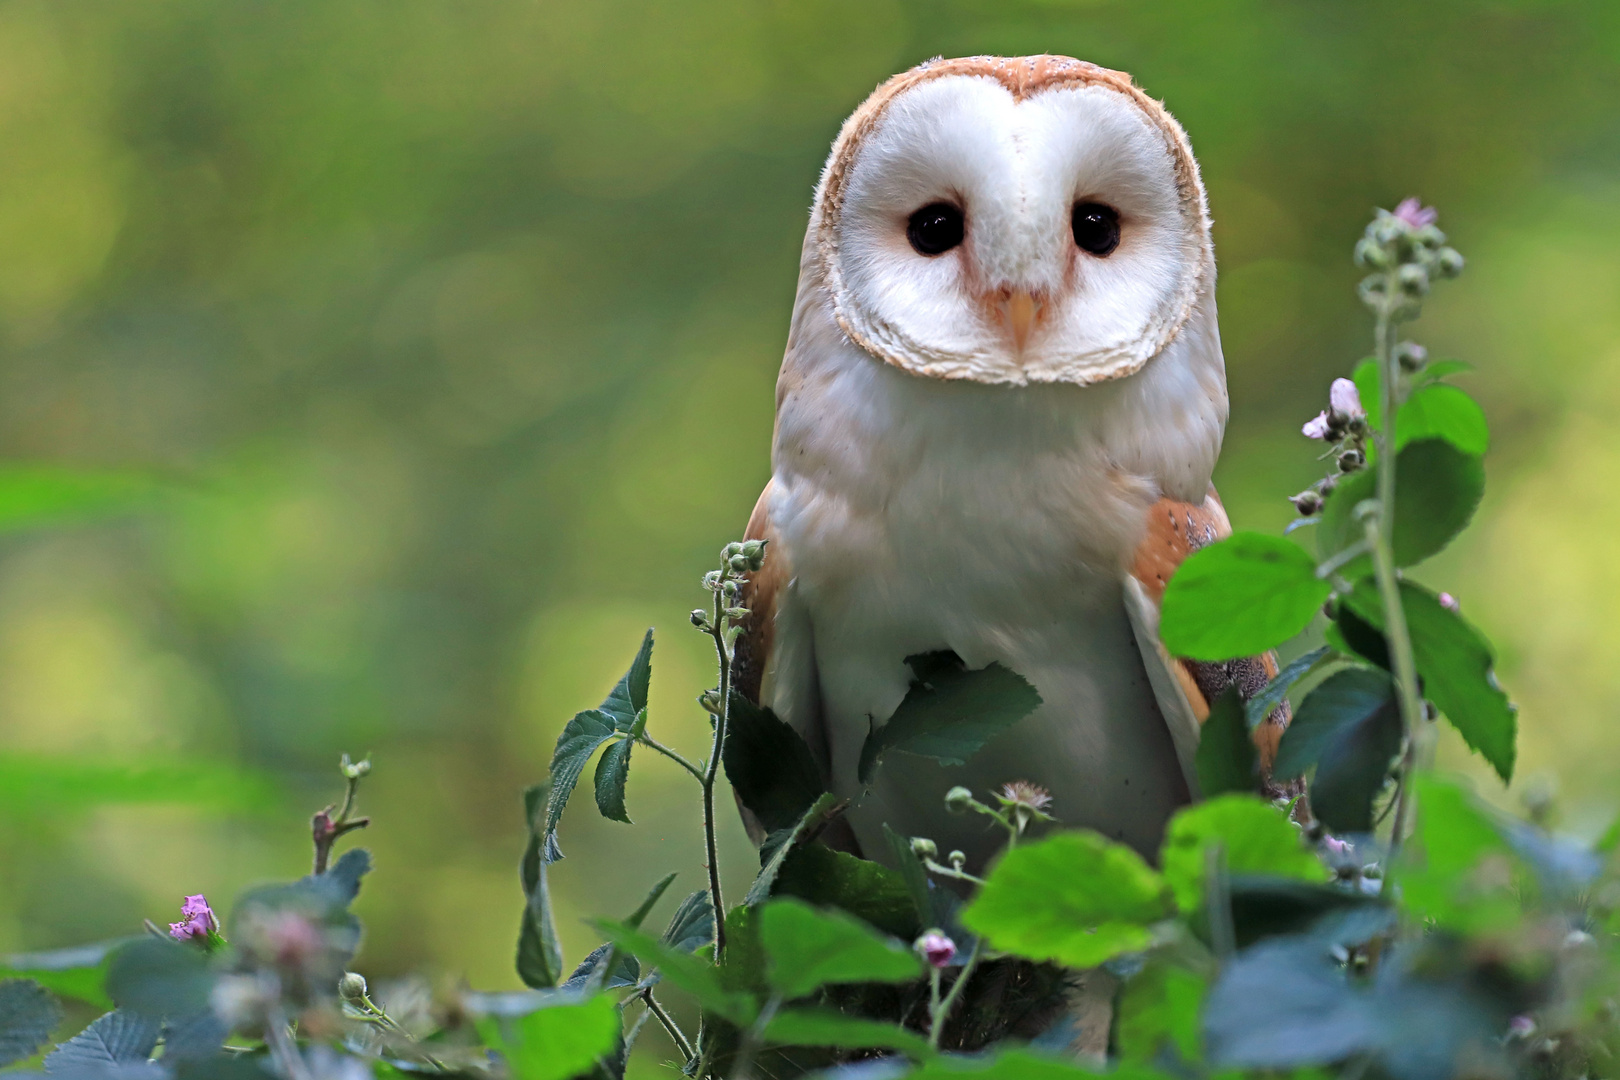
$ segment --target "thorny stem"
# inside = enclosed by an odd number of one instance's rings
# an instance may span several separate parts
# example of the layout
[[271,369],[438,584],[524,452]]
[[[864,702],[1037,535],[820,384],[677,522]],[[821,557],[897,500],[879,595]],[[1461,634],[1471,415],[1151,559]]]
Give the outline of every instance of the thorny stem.
[[[967,960],[943,1001],[933,1010],[929,1039],[930,1048],[938,1049],[943,1033],[946,1020],[961,997],[981,957],[983,945],[983,938],[977,938]],[[934,977],[934,984],[937,993],[937,971]]]
[[[418,1045],[418,1040],[402,1027],[379,1006],[372,1001],[367,993],[363,993],[356,999],[349,999],[348,1004],[361,1014],[359,1018],[367,1022],[376,1024],[404,1038],[414,1045]],[[424,1051],[421,1056],[427,1064],[441,1072],[446,1070],[446,1065]]]
[[647,1010],[662,1026],[675,1044],[685,1061],[690,1062],[696,1057],[696,1052],[692,1044],[674,1020],[655,998],[652,988],[648,987],[639,994]]
[[[733,650],[727,634],[729,624],[723,590],[716,590],[713,598],[714,610],[709,632],[715,644],[719,669],[719,706],[714,715],[714,733],[711,753],[702,779],[704,827],[710,897],[715,914],[714,962],[717,966],[722,962],[726,943],[725,926],[725,908],[722,897],[718,856],[714,796],[729,720]],[[725,576],[723,566],[721,578],[723,584]]]
[[367,827],[370,823],[369,817],[349,818],[356,799],[360,779],[369,767],[368,762],[361,762],[361,768],[351,771],[347,753],[342,758],[346,781],[345,795],[336,819],[332,817],[333,805],[328,805],[311,818],[311,832],[314,849],[313,874],[318,875],[326,872],[333,846],[340,837],[351,831]]
[[706,779],[704,770],[671,748],[660,743],[646,735],[637,736],[636,741],[661,754],[680,765],[701,783],[705,783]]
[[1367,518],[1365,527],[1385,616],[1385,634],[1394,671],[1408,750],[1401,759],[1389,862],[1393,862],[1403,840],[1410,797],[1411,775],[1415,760],[1413,751],[1424,715],[1409,630],[1405,618],[1393,556],[1396,497],[1396,426],[1401,372],[1396,354],[1396,322],[1393,311],[1401,290],[1394,270],[1386,275],[1384,298],[1377,308],[1377,356],[1380,370],[1381,426],[1375,436],[1378,453],[1377,472],[1378,514]]
[[924,858],[924,864],[929,871],[939,876],[957,879],[981,886],[985,883],[985,880],[965,871],[941,865],[931,858]]

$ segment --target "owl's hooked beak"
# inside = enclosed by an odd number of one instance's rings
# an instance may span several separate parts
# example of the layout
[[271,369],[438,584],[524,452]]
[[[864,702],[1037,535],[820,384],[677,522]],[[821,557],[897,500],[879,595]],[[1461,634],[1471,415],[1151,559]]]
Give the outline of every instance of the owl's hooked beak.
[[1012,337],[1016,352],[1020,354],[1024,351],[1043,304],[1028,290],[1016,289],[1006,295],[1000,305],[1001,314],[1005,319]]

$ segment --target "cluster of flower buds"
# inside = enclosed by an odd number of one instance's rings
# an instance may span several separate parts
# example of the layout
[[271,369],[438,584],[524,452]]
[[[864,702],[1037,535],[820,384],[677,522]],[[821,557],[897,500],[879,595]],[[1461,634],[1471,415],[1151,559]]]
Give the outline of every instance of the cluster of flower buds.
[[723,551],[722,557],[730,571],[735,574],[755,572],[762,568],[767,541],[757,540],[729,543]]
[[1304,436],[1333,444],[1330,454],[1334,460],[1334,471],[1308,489],[1289,498],[1301,515],[1309,516],[1320,512],[1327,496],[1344,476],[1365,468],[1367,462],[1366,443],[1370,433],[1366,413],[1354,383],[1350,379],[1339,378],[1334,380],[1330,389],[1329,407],[1302,427]]
[[1437,210],[1423,207],[1416,197],[1402,201],[1393,212],[1379,210],[1355,248],[1356,264],[1373,271],[1360,285],[1361,298],[1371,309],[1386,311],[1393,319],[1414,318],[1434,279],[1457,277],[1465,263],[1459,252],[1446,245],[1446,236],[1436,226]]

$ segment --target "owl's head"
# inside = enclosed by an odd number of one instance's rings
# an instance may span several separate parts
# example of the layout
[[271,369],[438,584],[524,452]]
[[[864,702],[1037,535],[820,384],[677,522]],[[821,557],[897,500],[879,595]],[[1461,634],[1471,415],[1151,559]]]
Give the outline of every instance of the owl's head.
[[981,57],[927,63],[887,81],[846,121],[830,155],[817,192],[811,237],[841,327],[872,355],[917,375],[1015,385],[1058,382],[1088,384],[1133,374],[1174,340],[1215,278],[1206,199],[1190,144],[1178,122],[1122,74],[1061,56],[1010,59]]

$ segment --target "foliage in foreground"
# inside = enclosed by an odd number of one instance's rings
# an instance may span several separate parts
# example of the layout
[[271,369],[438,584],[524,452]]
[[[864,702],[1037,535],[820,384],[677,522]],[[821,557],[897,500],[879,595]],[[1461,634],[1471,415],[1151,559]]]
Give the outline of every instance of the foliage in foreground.
[[[1425,765],[1442,718],[1506,780],[1513,770],[1517,718],[1493,675],[1491,648],[1450,597],[1407,581],[1402,572],[1438,552],[1466,525],[1481,495],[1488,431],[1477,404],[1445,380],[1464,370],[1398,338],[1432,282],[1462,268],[1428,212],[1412,201],[1375,219],[1357,249],[1364,299],[1377,317],[1376,355],[1334,385],[1328,406],[1304,431],[1328,446],[1329,475],[1293,500],[1315,533],[1316,554],[1288,539],[1245,532],[1194,554],[1168,586],[1161,632],[1177,655],[1215,661],[1281,646],[1316,624],[1327,644],[1300,656],[1249,702],[1226,696],[1213,705],[1197,760],[1203,799],[1173,817],[1154,864],[1091,831],[1062,828],[1047,794],[1012,777],[998,794],[952,790],[946,805],[1003,831],[1007,849],[986,869],[921,837],[891,836],[887,864],[853,858],[819,842],[847,805],[825,790],[806,746],[788,726],[731,691],[743,582],[770,556],[761,542],[730,544],[704,583],[712,602],[691,619],[715,644],[719,684],[700,699],[714,719],[709,755],[696,762],[648,734],[652,633],[606,701],[566,725],[545,780],[524,794],[530,839],[519,868],[524,899],[516,964],[527,992],[374,997],[353,966],[361,929],[348,908],[371,864],[360,849],[331,858],[338,839],[367,823],[352,814],[369,762],[344,762],[345,800],[313,817],[314,869],[306,879],[250,891],[222,922],[202,897],[191,897],[170,929],[89,948],[6,960],[0,983],[0,1065],[28,1066],[63,1025],[58,996],[109,1010],[36,1063],[50,1076],[307,1079],[405,1074],[615,1080],[648,1022],[666,1029],[686,1076],[1009,1077],[1340,1076],[1432,1080],[1458,1075],[1608,1076],[1616,1073],[1620,873],[1611,855],[1620,831],[1588,847],[1491,810]],[[592,795],[605,818],[629,823],[626,782],[637,747],[690,773],[702,800],[708,849],[705,886],[675,903],[661,933],[650,922],[676,875],[659,879],[633,913],[593,922],[603,944],[571,966],[558,943],[547,883],[562,856],[556,827],[593,757]],[[1039,704],[1033,688],[999,666],[970,672],[950,653],[912,656],[913,689],[861,755],[864,778],[895,752],[960,763]],[[713,828],[720,770],[766,836],[754,885],[732,906],[721,895]],[[1277,777],[1309,776],[1307,796],[1279,804],[1265,799],[1251,732],[1286,694],[1300,702],[1276,758]],[[673,995],[698,1006],[700,1026],[687,1031],[664,1004]],[[1100,1035],[1078,1001],[1112,1001]]]

